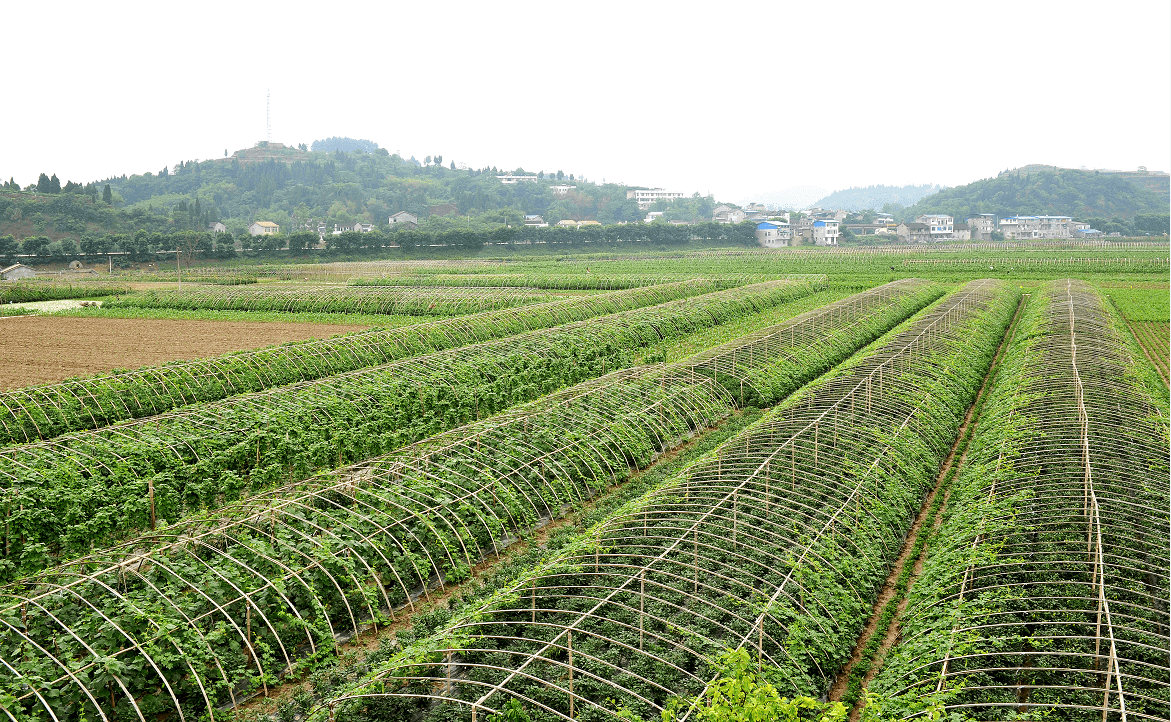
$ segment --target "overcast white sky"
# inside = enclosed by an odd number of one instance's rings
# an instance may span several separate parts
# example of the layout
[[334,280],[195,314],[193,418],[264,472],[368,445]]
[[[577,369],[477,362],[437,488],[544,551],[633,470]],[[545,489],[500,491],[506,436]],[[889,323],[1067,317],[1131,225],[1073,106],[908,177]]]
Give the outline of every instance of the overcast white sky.
[[145,172],[250,146],[265,136],[265,92],[271,89],[272,140],[292,144],[339,135],[368,139],[408,157],[442,154],[446,163],[556,171],[747,201],[773,190],[805,185],[833,189],[872,184],[940,183],[955,186],[1028,163],[1097,168],[1171,170],[1171,4],[1167,0],[1094,2],[762,2],[674,3],[650,2],[122,3],[8,3],[4,9],[5,107],[0,116],[0,175],[28,185],[42,172],[80,181]]

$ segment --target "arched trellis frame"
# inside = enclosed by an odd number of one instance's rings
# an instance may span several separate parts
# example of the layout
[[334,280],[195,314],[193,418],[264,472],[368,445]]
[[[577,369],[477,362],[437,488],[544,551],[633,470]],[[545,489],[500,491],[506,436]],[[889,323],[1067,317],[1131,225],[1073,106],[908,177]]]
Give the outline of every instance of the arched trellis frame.
[[[564,386],[630,363],[629,350],[683,335],[806,293],[809,286],[780,281],[704,295],[685,303],[670,303],[412,358],[170,412],[161,415],[0,450],[0,483],[6,489],[3,556],[20,559],[29,545],[44,544],[49,555],[73,556],[138,530],[156,528],[158,518],[174,519],[220,499],[271,487],[281,479],[375,455],[432,433],[531,399],[552,387]],[[923,302],[924,281],[886,294]],[[873,314],[887,300],[877,295],[856,305],[860,314]],[[45,495],[47,487],[63,493]]]
[[[125,704],[147,712],[188,704],[203,709],[238,702],[258,681],[262,688],[307,657],[328,652],[342,640],[410,608],[445,579],[462,576],[482,555],[503,549],[521,532],[543,523],[692,433],[731,411],[735,402],[724,386],[689,365],[624,370],[367,463],[258,496],[207,519],[177,525],[124,546],[64,565],[6,589],[10,603],[0,608],[0,620],[10,620],[8,649],[36,649],[43,667],[11,680],[22,715],[51,717],[51,704],[37,696],[43,686],[70,711],[92,704],[94,717]],[[869,315],[891,324],[931,297],[930,284],[911,281],[872,291]],[[128,659],[149,659],[163,671],[138,670],[119,678],[128,690],[91,689],[83,682]],[[74,625],[100,630],[103,650],[84,647]],[[828,309],[793,318],[791,324],[822,324]],[[758,364],[788,363],[785,356],[758,355]],[[179,690],[157,683],[169,679]]]
[[1171,668],[1168,605],[1169,477],[1167,408],[1144,385],[1135,353],[1099,294],[1084,283],[1063,280],[1043,289],[1029,305],[1030,331],[1011,350],[988,403],[996,423],[982,423],[969,454],[972,471],[961,476],[951,504],[954,510],[941,529],[943,564],[926,567],[922,595],[912,600],[904,626],[903,644],[876,683],[884,692],[945,693],[948,707],[983,718],[1002,718],[1007,712],[1055,712],[1073,720],[1164,720],[1171,716]]
[[998,282],[978,281],[945,298],[884,343],[804,389],[686,473],[609,520],[588,540],[520,581],[506,600],[455,623],[422,651],[409,649],[351,692],[325,701],[317,712],[330,718],[374,704],[402,706],[401,715],[446,702],[454,714],[475,720],[501,709],[509,697],[563,719],[575,719],[588,708],[609,715],[620,705],[645,718],[656,718],[674,696],[700,695],[716,674],[710,661],[723,647],[745,647],[787,695],[823,693],[850,651],[913,516],[931,484],[1014,311],[1018,294]]

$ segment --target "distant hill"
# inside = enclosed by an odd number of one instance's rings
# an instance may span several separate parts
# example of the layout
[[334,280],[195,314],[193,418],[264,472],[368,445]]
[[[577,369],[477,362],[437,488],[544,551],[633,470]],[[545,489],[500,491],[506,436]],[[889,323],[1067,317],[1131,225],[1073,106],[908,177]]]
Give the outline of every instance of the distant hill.
[[944,186],[928,184],[899,186],[876,185],[835,191],[815,202],[813,206],[829,209],[838,209],[851,211],[880,210],[887,204],[906,206],[912,205],[924,197],[942,190]]
[[1139,214],[1166,214],[1171,203],[1171,192],[1151,189],[1158,186],[1163,174],[1129,173],[1068,169],[1049,166],[1027,166],[1003,172],[996,177],[944,190],[926,197],[900,214],[907,218],[926,213],[946,213],[960,218],[977,213],[992,213],[1002,216],[1021,214],[1046,215],[1068,215],[1078,219],[1101,218],[1130,219]]
[[752,202],[761,203],[769,207],[787,210],[799,210],[816,205],[815,201],[827,193],[826,189],[814,186],[797,186],[784,189],[760,192],[744,202]]

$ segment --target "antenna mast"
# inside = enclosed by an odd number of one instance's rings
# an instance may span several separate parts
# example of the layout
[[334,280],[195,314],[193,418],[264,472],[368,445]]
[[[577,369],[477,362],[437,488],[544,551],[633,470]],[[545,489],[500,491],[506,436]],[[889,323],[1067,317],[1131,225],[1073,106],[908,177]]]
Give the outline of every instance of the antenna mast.
[[271,143],[271,95],[270,91],[266,90],[266,139],[268,143]]

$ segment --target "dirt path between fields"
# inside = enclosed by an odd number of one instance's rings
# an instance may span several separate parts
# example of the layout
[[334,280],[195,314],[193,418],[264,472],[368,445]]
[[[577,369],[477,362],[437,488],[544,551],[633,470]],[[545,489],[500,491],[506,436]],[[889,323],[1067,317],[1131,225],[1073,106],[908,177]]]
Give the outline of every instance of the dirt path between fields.
[[[895,599],[899,578],[909,560],[913,566],[905,588],[908,593],[922,573],[925,556],[922,549],[915,559],[910,559],[918,538],[946,478],[953,467],[962,468],[967,449],[961,446],[968,434],[968,428],[979,422],[975,415],[987,393],[998,368],[999,363],[1013,336],[1019,316],[1027,299],[1026,295],[1019,304],[990,365],[976,398],[967,411],[953,444],[938,474],[932,490],[922,504],[896,560],[872,609],[871,615],[857,641],[850,660],[835,679],[828,696],[831,701],[841,700],[848,690],[851,674],[863,657],[872,636],[877,632],[884,610]],[[898,639],[900,628],[898,622],[907,604],[909,594],[904,594],[881,642],[871,658],[875,662],[866,673],[861,685],[863,692],[881,668],[881,661]],[[855,722],[860,719],[865,698],[864,693],[853,706],[848,719]],[[947,493],[931,521],[933,529],[938,526],[947,502]]]
[[367,325],[264,322],[35,316],[6,317],[0,325],[0,390],[60,381],[67,378],[174,361],[217,356],[230,352],[313,338],[322,338],[365,329]]

